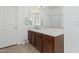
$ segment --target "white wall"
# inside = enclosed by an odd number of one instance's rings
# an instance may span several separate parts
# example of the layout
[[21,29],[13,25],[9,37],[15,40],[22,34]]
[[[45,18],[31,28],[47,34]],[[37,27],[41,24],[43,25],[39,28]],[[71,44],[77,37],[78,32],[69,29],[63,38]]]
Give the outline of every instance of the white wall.
[[65,36],[64,40],[64,44],[65,54],[66,52],[70,53],[72,52],[72,53],[76,52],[74,53],[78,52],[79,54],[79,7],[77,6],[72,7],[74,6],[72,6],[68,6],[70,7],[65,7],[63,8],[64,10],[63,14],[64,12],[64,25],[65,31],[64,29],[65,34],[64,32]]

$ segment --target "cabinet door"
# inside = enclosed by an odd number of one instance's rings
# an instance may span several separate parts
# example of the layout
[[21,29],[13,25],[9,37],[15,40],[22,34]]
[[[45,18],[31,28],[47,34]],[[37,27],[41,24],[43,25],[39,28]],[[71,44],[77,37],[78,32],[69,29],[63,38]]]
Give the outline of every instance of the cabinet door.
[[54,52],[54,43],[53,38],[52,38],[49,36],[44,36],[43,39],[43,52],[46,53],[50,53]]
[[28,37],[29,43],[32,43],[32,32],[30,31],[28,31]]
[[35,39],[34,32],[32,31],[28,31],[28,35],[29,43],[31,43],[34,47],[35,43]]
[[36,42],[35,46],[41,53],[42,51],[42,39],[40,37],[36,36],[36,39],[35,44]]
[[55,44],[54,42],[55,53],[64,53],[64,35],[62,35],[55,37],[55,41],[54,39]]
[[31,43],[34,47],[35,45],[35,35],[34,34],[36,33],[32,32],[31,37]]

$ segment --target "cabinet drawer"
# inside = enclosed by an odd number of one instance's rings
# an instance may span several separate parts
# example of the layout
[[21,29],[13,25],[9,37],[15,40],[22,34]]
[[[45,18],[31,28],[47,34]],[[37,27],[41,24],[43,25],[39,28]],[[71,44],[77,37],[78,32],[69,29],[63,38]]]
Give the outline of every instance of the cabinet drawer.
[[35,32],[35,36],[40,37],[42,37],[42,34],[40,33]]
[[49,40],[50,38],[50,40],[54,39],[54,37],[47,35],[45,35],[44,33],[43,38]]

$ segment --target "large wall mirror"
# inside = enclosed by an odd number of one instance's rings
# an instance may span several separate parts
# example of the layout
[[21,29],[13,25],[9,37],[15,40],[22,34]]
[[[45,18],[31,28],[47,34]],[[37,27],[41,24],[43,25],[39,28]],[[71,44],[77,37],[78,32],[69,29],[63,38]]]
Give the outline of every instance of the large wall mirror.
[[43,25],[42,22],[43,24],[40,14],[40,9],[45,8],[42,6],[33,6],[30,12],[29,13],[29,17],[27,18],[26,16],[26,19],[25,24],[27,25],[36,26],[34,27],[39,27]]
[[51,27],[56,28],[54,27],[59,28],[63,28],[63,11],[62,13],[63,7],[59,6],[32,6],[31,10],[30,10],[28,19],[26,21],[26,25],[30,25],[35,27],[39,27],[37,28],[42,27]]

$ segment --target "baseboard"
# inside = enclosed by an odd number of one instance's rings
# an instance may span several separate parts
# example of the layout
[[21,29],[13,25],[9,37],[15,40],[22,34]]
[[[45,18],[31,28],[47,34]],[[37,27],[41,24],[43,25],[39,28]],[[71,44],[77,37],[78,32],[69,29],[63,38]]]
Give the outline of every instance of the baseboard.
[[13,44],[9,44],[9,46],[1,47],[0,48],[1,49],[2,49],[14,46],[24,44],[28,43],[28,40],[24,40],[26,41],[19,41]]
[[19,44],[14,44],[12,45],[0,48],[1,49],[3,49],[11,47],[18,45]]

